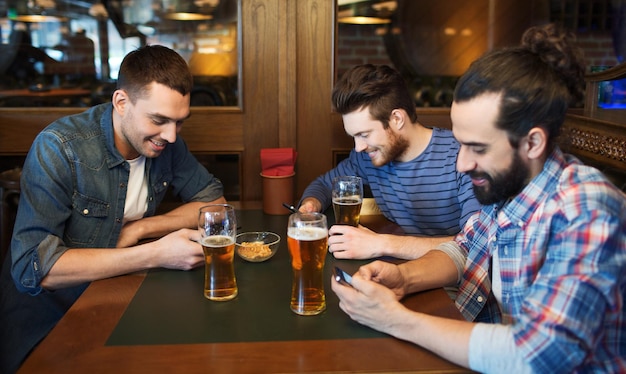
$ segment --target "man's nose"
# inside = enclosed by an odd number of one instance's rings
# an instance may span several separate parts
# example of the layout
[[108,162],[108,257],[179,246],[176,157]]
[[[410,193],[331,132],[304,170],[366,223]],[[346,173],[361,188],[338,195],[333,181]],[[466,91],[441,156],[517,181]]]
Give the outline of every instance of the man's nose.
[[470,157],[469,153],[462,145],[459,151],[457,157],[456,167],[458,172],[464,173],[475,169],[476,164],[472,157]]
[[178,131],[177,126],[175,122],[172,122],[168,123],[162,127],[161,138],[169,142],[170,143],[174,143],[176,140],[177,135]]
[[364,151],[367,147],[367,143],[362,140],[356,139],[356,137],[354,141],[355,143],[355,150],[356,152],[360,152]]

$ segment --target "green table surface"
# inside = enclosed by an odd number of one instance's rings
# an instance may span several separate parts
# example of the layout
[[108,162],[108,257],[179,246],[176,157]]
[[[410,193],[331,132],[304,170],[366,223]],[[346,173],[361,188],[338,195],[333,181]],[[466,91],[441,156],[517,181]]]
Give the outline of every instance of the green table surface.
[[[337,260],[329,253],[326,257],[325,270],[326,310],[317,316],[300,316],[290,311],[291,269],[286,239],[287,217],[266,215],[260,210],[237,210],[238,222],[241,228],[238,232],[251,231],[273,231],[281,236],[280,249],[271,259],[260,263],[246,262],[236,255],[235,270],[239,291],[238,297],[230,301],[220,302],[206,300],[203,295],[204,267],[189,271],[182,271],[159,269],[149,271],[145,279],[106,343],[111,346],[124,345],[179,344],[272,341],[373,338],[386,336],[353,321],[338,307],[338,299],[330,287],[331,269],[336,263],[350,273],[354,271],[365,261]],[[331,226],[333,218],[331,213],[328,218]]]

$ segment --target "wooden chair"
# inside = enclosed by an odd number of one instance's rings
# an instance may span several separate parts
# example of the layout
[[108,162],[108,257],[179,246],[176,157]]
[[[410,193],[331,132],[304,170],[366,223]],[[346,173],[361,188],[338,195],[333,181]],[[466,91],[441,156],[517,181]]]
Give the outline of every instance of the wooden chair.
[[10,243],[15,219],[16,215],[20,192],[20,184],[21,168],[16,168],[0,173],[0,264],[3,262],[10,247]]

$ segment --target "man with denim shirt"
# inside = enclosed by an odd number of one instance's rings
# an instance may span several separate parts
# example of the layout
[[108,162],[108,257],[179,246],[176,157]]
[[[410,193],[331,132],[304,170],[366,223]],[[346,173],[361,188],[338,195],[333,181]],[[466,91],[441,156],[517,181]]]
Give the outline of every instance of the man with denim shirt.
[[[171,49],[160,46],[146,46],[128,54],[121,64],[117,88],[110,104],[102,104],[79,114],[60,119],[43,130],[34,141],[23,168],[21,184],[22,189],[11,247],[10,261],[5,261],[2,271],[0,305],[2,316],[0,324],[0,372],[12,373],[36,344],[49,332],[91,281],[158,267],[186,270],[202,265],[204,258],[196,228],[198,207],[210,203],[225,203],[222,184],[192,156],[178,133],[190,110],[190,95],[193,81],[185,60]],[[185,203],[164,215],[155,215],[158,204],[162,201],[168,188]],[[138,244],[142,239],[161,238],[148,243]]]
[[[567,34],[549,25],[530,29],[524,34],[522,46],[488,53],[473,63],[458,83],[451,112],[454,136],[462,143],[456,167],[471,177],[477,197],[484,207],[471,218],[454,241],[442,244],[419,259],[398,265],[378,261],[360,268],[352,279],[353,289],[332,281],[332,287],[340,299],[340,307],[356,321],[426,348],[451,361],[479,372],[518,373],[626,372],[626,197],[598,171],[561,152],[555,143],[571,98],[580,98],[584,85],[584,67],[579,53]],[[450,320],[407,310],[398,300],[409,293],[452,284],[460,286],[455,303],[467,321]]]

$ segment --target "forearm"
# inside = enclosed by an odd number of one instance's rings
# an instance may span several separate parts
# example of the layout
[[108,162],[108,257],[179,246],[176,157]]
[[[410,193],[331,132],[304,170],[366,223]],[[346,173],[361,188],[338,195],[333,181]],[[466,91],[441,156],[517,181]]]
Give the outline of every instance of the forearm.
[[50,290],[68,287],[92,281],[126,274],[155,267],[153,253],[156,249],[157,242],[152,242],[128,248],[72,248],[64,252],[40,283],[43,288]]
[[212,204],[218,204],[227,203],[223,197],[211,202],[190,202],[176,208],[164,214],[145,218],[131,223],[134,226],[131,228],[137,232],[139,240],[161,237],[169,233],[182,228],[186,228],[197,229],[199,208],[205,205]]
[[382,246],[383,250],[383,255],[390,256],[401,259],[413,260],[422,257],[432,249],[436,248],[439,244],[453,240],[455,236],[437,237],[415,236],[402,236],[396,235],[384,234],[380,236],[385,240],[386,244]]
[[406,262],[397,266],[401,272],[405,281],[405,294],[413,293],[435,288],[453,285],[458,282],[458,273],[457,268],[453,260],[444,252],[437,250],[431,250],[423,256],[418,259]]
[[466,367],[470,366],[468,357],[470,337],[474,324],[466,321],[454,320],[433,316],[426,314],[414,312],[403,307],[402,315],[394,316],[387,320],[396,322],[395,324],[383,325],[384,332],[396,337],[413,343],[431,351],[440,356],[461,366]]
[[41,286],[48,289],[61,288],[101,279],[158,267],[182,270],[190,270],[205,263],[202,247],[199,243],[200,237],[198,230],[183,229],[171,233],[153,241],[139,245],[122,248],[71,248],[64,251],[41,281]]

